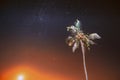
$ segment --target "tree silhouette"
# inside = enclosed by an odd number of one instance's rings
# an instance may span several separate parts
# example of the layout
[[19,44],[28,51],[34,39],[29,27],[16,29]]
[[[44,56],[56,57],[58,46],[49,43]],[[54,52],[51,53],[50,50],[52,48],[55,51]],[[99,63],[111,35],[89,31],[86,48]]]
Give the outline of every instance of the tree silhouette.
[[69,36],[68,37],[66,40],[66,41],[69,46],[72,46],[72,50],[74,53],[76,49],[79,48],[80,44],[81,46],[81,47],[83,58],[83,63],[85,76],[86,80],[88,80],[88,76],[86,67],[85,56],[85,48],[86,46],[89,51],[90,49],[90,45],[96,44],[93,42],[93,40],[102,38],[96,33],[93,33],[88,35],[86,34],[82,31],[80,25],[81,27],[80,21],[77,19],[74,24],[75,25],[72,25],[68,27],[67,26],[67,31],[68,31],[72,34]]

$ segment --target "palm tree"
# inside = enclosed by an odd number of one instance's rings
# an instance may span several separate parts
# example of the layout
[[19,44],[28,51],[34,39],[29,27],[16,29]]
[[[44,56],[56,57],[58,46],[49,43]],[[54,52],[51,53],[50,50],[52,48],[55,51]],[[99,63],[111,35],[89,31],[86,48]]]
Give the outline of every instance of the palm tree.
[[88,80],[88,76],[86,67],[85,56],[85,48],[86,46],[89,51],[90,49],[90,45],[96,44],[91,40],[98,39],[102,38],[96,33],[93,33],[88,35],[83,32],[80,28],[81,24],[80,26],[80,21],[77,19],[75,23],[73,24],[75,25],[72,25],[68,27],[67,26],[67,31],[68,31],[72,34],[69,36],[68,37],[66,40],[67,44],[70,46],[72,46],[72,50],[74,53],[76,49],[80,47],[78,46],[81,45],[81,48],[83,56],[83,63],[85,76],[86,80]]

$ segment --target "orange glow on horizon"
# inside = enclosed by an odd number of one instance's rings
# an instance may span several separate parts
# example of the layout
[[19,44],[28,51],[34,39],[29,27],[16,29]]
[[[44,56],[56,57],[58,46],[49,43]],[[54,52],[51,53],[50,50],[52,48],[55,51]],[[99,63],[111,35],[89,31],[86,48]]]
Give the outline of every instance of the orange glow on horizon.
[[[66,79],[64,80],[70,80],[66,78],[66,77],[51,73],[48,74],[47,72],[39,71],[37,69],[29,68],[31,67],[21,66],[23,67],[19,66],[21,67],[15,67],[5,71],[5,72],[2,76],[2,80],[60,80]],[[24,75],[24,79],[20,79],[20,78],[23,78],[21,77],[19,75]],[[18,76],[19,76],[19,78],[19,79],[18,78]]]

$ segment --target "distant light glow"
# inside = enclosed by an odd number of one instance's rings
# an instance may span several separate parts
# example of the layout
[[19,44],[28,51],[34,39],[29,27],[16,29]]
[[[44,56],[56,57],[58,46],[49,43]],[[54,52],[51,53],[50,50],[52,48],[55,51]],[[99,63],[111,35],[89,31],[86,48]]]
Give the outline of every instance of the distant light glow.
[[24,80],[24,76],[23,75],[19,75],[18,78],[18,80]]

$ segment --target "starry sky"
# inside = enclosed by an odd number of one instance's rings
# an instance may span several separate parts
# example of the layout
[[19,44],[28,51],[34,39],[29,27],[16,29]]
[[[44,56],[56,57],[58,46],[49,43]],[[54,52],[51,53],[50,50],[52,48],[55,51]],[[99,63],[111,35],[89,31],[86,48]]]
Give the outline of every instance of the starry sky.
[[82,60],[82,56],[81,49],[79,49],[73,54],[71,48],[65,42],[65,40],[69,34],[66,30],[66,27],[72,25],[77,18],[81,21],[84,32],[89,33],[95,32],[99,34],[102,38],[101,40],[96,40],[97,45],[91,46],[91,50],[86,52],[86,61],[89,79],[90,80],[120,80],[119,76],[120,72],[120,62],[119,64],[120,58],[120,52],[119,48],[120,40],[119,36],[120,18],[120,10],[119,12],[120,7],[118,1],[100,0],[95,1],[93,0],[88,1],[76,0],[38,0],[1,0],[0,3],[0,49],[1,47],[0,54],[0,76],[2,80],[14,80],[12,77],[24,71],[26,75],[29,75],[26,80],[64,80],[80,80],[85,79]]

